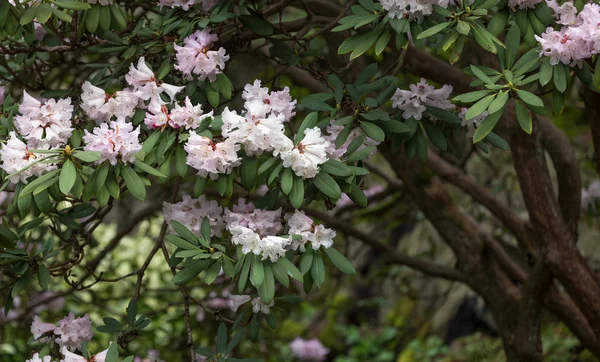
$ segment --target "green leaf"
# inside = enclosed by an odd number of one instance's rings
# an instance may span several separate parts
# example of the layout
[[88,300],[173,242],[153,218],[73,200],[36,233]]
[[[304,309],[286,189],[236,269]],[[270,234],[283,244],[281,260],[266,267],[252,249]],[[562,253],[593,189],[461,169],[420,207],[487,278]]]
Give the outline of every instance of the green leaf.
[[43,290],[47,290],[51,277],[49,272],[46,266],[42,264],[41,264],[38,269],[38,281],[40,286]]
[[350,193],[348,193],[348,195],[353,202],[359,206],[364,207],[368,206],[368,200],[365,193],[361,190],[360,186],[356,184],[352,184],[351,187]]
[[[187,161],[187,154],[182,143],[175,148],[175,164],[176,170],[180,177],[184,177],[187,173],[188,168]],[[161,177],[167,177],[167,176],[155,170],[163,176],[147,171],[145,171],[149,173]]]
[[129,166],[123,166],[122,169],[121,174],[125,182],[126,187],[133,197],[141,201],[145,199],[146,195],[146,191],[145,186],[143,182],[140,178],[138,174]]
[[492,35],[484,29],[480,29],[476,26],[472,26],[473,32],[474,37],[477,43],[484,49],[495,54],[497,52],[496,47],[492,38],[491,37]]
[[350,169],[346,164],[334,159],[330,159],[322,165],[321,164],[321,169],[327,173],[334,176],[346,177],[352,175],[352,171]]
[[332,247],[322,249],[331,261],[336,267],[337,269],[346,274],[351,275],[355,275],[356,271],[348,259],[338,251]]
[[323,258],[321,252],[317,250],[315,253],[313,261],[311,268],[311,275],[316,286],[320,289],[323,284],[325,279],[325,274]]
[[473,138],[473,143],[477,143],[486,137],[493,129],[498,122],[501,116],[502,116],[502,112],[497,112],[487,116],[479,125],[475,131]]
[[517,94],[522,101],[532,106],[537,107],[543,107],[544,105],[543,100],[536,95],[527,91],[523,90],[517,90]]
[[539,80],[541,85],[545,86],[552,80],[553,70],[553,66],[550,64],[549,59],[544,59],[544,61],[542,64],[540,71],[540,76]]
[[468,109],[465,115],[466,120],[471,120],[485,111],[493,101],[496,96],[496,94],[492,94],[482,99],[476,103]]
[[47,3],[41,3],[37,8],[36,14],[36,18],[38,22],[42,24],[46,23],[52,14],[52,7]]
[[314,252],[312,248],[308,248],[301,256],[300,261],[300,270],[302,275],[306,275],[309,270],[310,272],[310,269],[312,265],[314,257]]
[[368,156],[377,147],[373,146],[371,146],[356,151],[351,154],[346,158],[346,162],[354,162],[362,160]]
[[356,47],[353,51],[350,56],[350,60],[351,60],[355,59],[363,54],[368,50],[371,48],[378,38],[378,33],[373,31],[360,43]]
[[87,11],[86,12],[86,18],[85,16],[86,26],[87,30],[91,33],[95,33],[98,27],[100,14],[99,7],[99,5],[95,5],[97,6],[93,6]]
[[512,69],[517,56],[518,50],[520,43],[520,30],[518,26],[514,25],[509,30],[507,33],[505,42],[506,44],[506,65],[507,69]]
[[476,66],[474,65],[470,65],[470,68],[473,73],[476,77],[484,82],[484,83],[489,84],[494,84],[495,82],[490,79],[485,73]]
[[22,25],[26,25],[32,22],[36,16],[37,12],[37,7],[29,7],[21,17],[19,23]]
[[76,181],[77,173],[74,163],[70,159],[66,159],[62,167],[59,178],[59,186],[60,190],[63,194],[68,195]]
[[206,272],[204,279],[205,283],[209,285],[211,285],[216,279],[222,267],[220,262],[214,262],[211,266]]
[[446,23],[441,23],[431,27],[424,31],[418,35],[417,39],[423,39],[434,35],[440,32],[446,28],[452,23],[449,22],[444,22]]
[[279,265],[281,269],[285,270],[288,276],[298,281],[303,281],[303,275],[293,263],[289,260],[284,257],[277,259],[277,264]]
[[118,355],[118,347],[117,343],[111,343],[108,349],[106,356],[105,362],[117,362]]
[[199,241],[197,236],[192,232],[184,225],[178,221],[172,220],[171,225],[177,234],[187,241],[193,244],[197,245]]
[[468,35],[471,29],[468,23],[463,21],[458,20],[456,29],[459,34]]
[[503,109],[509,98],[509,92],[507,91],[499,91],[496,97],[493,102],[492,102],[488,108],[488,110],[489,114],[490,114],[494,113]]
[[72,21],[72,17],[68,14],[56,8],[52,8],[52,12],[56,18],[57,18],[62,21],[69,23],[73,22]]
[[99,160],[101,155],[101,153],[96,151],[76,151],[72,153],[72,156],[82,161],[87,162],[94,162]]
[[217,333],[217,352],[224,352],[226,348],[228,340],[228,334],[226,325],[224,323],[220,323]]
[[250,270],[250,265],[251,267],[253,257],[251,253],[250,255],[247,255],[243,258],[243,264],[239,279],[238,280],[238,292],[239,294],[243,294],[246,288]]
[[262,261],[257,257],[255,257],[252,266],[251,281],[254,286],[254,287],[259,288],[262,284],[264,281],[265,276],[264,267]]
[[383,33],[383,34],[376,43],[375,48],[375,54],[379,56],[385,49],[390,40],[392,35],[391,31],[387,31]]
[[29,269],[18,279],[17,279],[12,288],[11,293],[11,297],[15,298],[14,297],[28,286],[31,280],[31,273]]
[[281,181],[281,189],[285,195],[288,195],[291,191],[293,187],[294,179],[293,174],[291,169],[287,168],[285,168],[282,174]]
[[367,136],[374,140],[378,142],[383,142],[385,139],[385,133],[381,128],[374,124],[369,122],[361,122],[360,125],[363,130]]
[[561,63],[559,63],[553,67],[554,71],[553,75],[554,80],[554,84],[557,90],[559,90],[561,93],[566,91],[567,87],[568,79],[570,76],[570,72],[569,67]]
[[326,196],[332,199],[336,200],[341,198],[341,190],[339,186],[331,176],[324,172],[320,172],[313,180],[314,185]]
[[275,286],[272,268],[270,264],[264,264],[264,281],[258,289],[258,293],[263,303],[268,305],[273,301],[275,292]]
[[214,90],[212,87],[207,87],[206,90],[206,95],[210,105],[214,108],[217,108],[219,104],[219,100],[220,96],[219,97],[219,92]]
[[91,7],[88,3],[74,0],[54,0],[51,2],[58,6],[65,9],[74,10],[78,11],[90,9]]
[[304,183],[301,177],[297,176],[294,176],[294,180],[292,188],[289,194],[289,198],[290,202],[295,209],[299,209],[302,205],[304,198]]
[[210,241],[211,239],[211,226],[210,221],[208,217],[204,217],[202,220],[201,228],[201,232],[202,238],[206,241]]
[[517,101],[516,102],[516,114],[518,122],[520,126],[526,133],[531,134],[532,132],[532,119],[530,114],[528,110],[521,102]]
[[438,126],[427,120],[422,120],[421,123],[427,134],[432,143],[439,149],[444,151],[447,150],[447,142],[446,138],[443,133],[443,132]]
[[462,94],[453,98],[453,101],[458,102],[467,103],[471,103],[476,101],[490,94],[492,92],[489,90],[480,90],[463,94]]
[[238,18],[243,25],[255,33],[259,35],[267,36],[273,34],[275,29],[271,23],[263,18],[257,15],[242,15],[238,17]]

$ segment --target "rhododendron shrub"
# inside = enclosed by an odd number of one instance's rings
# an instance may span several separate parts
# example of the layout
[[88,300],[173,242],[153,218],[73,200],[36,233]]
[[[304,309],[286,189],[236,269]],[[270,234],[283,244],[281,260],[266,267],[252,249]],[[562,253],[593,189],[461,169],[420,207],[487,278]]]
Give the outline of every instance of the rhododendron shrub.
[[[181,296],[168,303],[179,312],[180,328],[165,333],[186,335],[172,351],[178,360],[239,361],[241,343],[257,343],[315,289],[326,291],[341,274],[353,279],[356,252],[371,247],[386,264],[407,266],[431,276],[464,283],[487,302],[509,361],[542,361],[541,312],[547,310],[564,323],[590,353],[600,357],[600,283],[576,247],[580,217],[597,218],[600,208],[599,181],[581,182],[579,166],[566,135],[550,121],[582,96],[589,110],[596,161],[600,172],[600,60],[600,6],[594,1],[469,0],[249,1],[213,0],[147,2],[56,0],[27,2],[0,0],[0,159],[2,202],[0,233],[0,295],[5,304],[0,324],[31,323],[26,361],[133,361],[153,316],[160,314],[148,295],[158,287],[145,273],[157,262],[168,279],[157,288],[174,290]],[[407,202],[431,223],[454,254],[455,264],[445,266],[404,254],[392,244],[360,229],[352,215],[359,208],[388,208]],[[494,194],[498,191],[468,174],[465,166],[474,152],[493,164],[503,157],[512,159],[526,213],[519,213]],[[144,260],[124,275],[109,264],[112,257],[132,246],[124,239],[144,221],[161,224],[148,249],[133,250]],[[89,318],[93,306],[86,294],[113,282],[127,286],[114,291],[124,310],[106,310],[101,322]],[[335,347],[323,345],[314,335],[295,335],[290,344],[294,359],[323,362]],[[448,186],[453,185],[486,210],[494,226],[484,227],[452,198]],[[52,322],[35,309],[60,297],[83,302]],[[58,290],[28,308],[19,304],[47,288]],[[111,237],[104,228],[112,220],[123,226]],[[404,195],[390,203],[382,202],[391,195]],[[269,355],[254,348],[256,360]],[[153,347],[143,354],[159,359]],[[198,310],[195,324],[190,309]]]

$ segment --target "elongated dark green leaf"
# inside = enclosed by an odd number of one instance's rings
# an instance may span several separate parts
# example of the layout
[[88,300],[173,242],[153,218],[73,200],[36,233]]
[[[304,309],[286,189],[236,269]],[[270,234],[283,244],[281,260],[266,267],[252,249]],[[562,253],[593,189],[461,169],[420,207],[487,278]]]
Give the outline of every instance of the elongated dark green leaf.
[[492,94],[482,99],[469,108],[465,115],[466,120],[471,120],[485,111],[493,101],[496,95]]
[[328,248],[323,249],[325,253],[334,265],[342,272],[349,275],[355,275],[356,273],[354,268],[348,259],[342,254],[338,251],[332,247]]
[[434,35],[440,32],[449,26],[452,23],[446,22],[444,22],[431,27],[424,31],[418,35],[417,39],[423,39]]
[[254,287],[259,288],[262,284],[264,281],[264,268],[263,263],[258,257],[254,257],[254,261],[252,266],[251,281],[254,286]]
[[59,178],[59,187],[62,193],[66,195],[71,191],[71,189],[75,183],[77,175],[77,172],[74,163],[70,159],[66,159],[62,167]]
[[311,275],[316,286],[320,289],[323,284],[325,279],[325,274],[323,258],[321,252],[317,250],[315,253],[312,266],[311,267]]
[[374,124],[369,122],[361,122],[360,125],[363,130],[368,137],[378,142],[383,142],[385,139],[385,134],[383,130],[381,128]]
[[504,108],[505,105],[509,98],[509,94],[508,91],[499,91],[496,97],[493,102],[492,102],[488,108],[488,112],[491,114],[496,112],[499,111]]
[[339,186],[333,178],[324,172],[320,172],[313,180],[314,185],[326,196],[333,199],[337,200],[337,199],[341,198],[341,190]]
[[520,42],[520,30],[518,26],[514,25],[509,30],[506,36],[506,65],[507,69],[512,69],[514,63],[516,59]]
[[479,125],[476,130],[473,137],[473,143],[477,143],[486,137],[493,129],[498,122],[501,116],[502,116],[502,112],[496,112],[496,113],[488,115]]
[[289,198],[290,202],[294,208],[298,209],[302,206],[304,198],[304,183],[301,177],[297,176],[294,176],[294,180],[292,188],[289,194]]
[[532,132],[532,119],[530,114],[526,107],[520,102],[516,100],[516,110],[517,120],[520,126],[526,133],[531,134]]
[[126,187],[133,197],[141,201],[145,199],[146,195],[146,191],[145,186],[143,182],[135,171],[129,166],[123,166],[122,169],[121,174],[125,182]]
[[530,92],[523,90],[517,90],[517,94],[522,101],[532,106],[537,107],[543,107],[544,105],[543,100],[534,94]]

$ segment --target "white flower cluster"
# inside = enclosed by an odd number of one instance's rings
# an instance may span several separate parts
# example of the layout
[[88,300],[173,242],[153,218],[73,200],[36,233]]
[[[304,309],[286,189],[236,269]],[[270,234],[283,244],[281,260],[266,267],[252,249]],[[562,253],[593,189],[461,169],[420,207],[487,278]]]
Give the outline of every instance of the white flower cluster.
[[150,100],[150,103],[165,104],[161,97],[162,92],[168,95],[171,101],[175,100],[175,95],[185,87],[167,84],[157,79],[154,73],[147,65],[144,57],[140,57],[136,68],[132,63],[128,72],[125,77],[127,82],[132,88],[133,93],[141,100],[146,101]]
[[[364,132],[358,127],[353,128],[350,133],[344,144],[337,148],[336,149],[335,141],[344,128],[344,126],[334,124],[336,120],[332,120],[327,128],[326,127],[327,134],[322,137],[329,142],[329,146],[326,149],[327,158],[332,159],[341,160],[342,156],[346,153],[349,146],[355,139],[364,134]],[[359,146],[358,150],[372,146],[376,146],[380,143],[367,137],[361,146]],[[376,149],[372,151],[375,153]]]
[[189,80],[193,79],[193,74],[197,75],[199,80],[204,80],[208,78],[210,82],[214,82],[225,67],[225,63],[231,58],[226,53],[225,49],[222,47],[217,50],[210,50],[212,44],[218,40],[217,34],[212,34],[209,28],[197,31],[184,39],[184,46],[180,46],[174,44],[177,62],[175,68],[181,71]]
[[45,145],[52,147],[63,145],[67,142],[73,131],[71,120],[73,111],[73,107],[70,98],[57,100],[51,99],[43,103],[32,97],[25,90],[23,96],[23,100],[19,107],[20,115],[14,117],[14,124],[17,130],[27,141],[28,146],[33,147],[38,147]]
[[431,15],[433,11],[433,5],[438,5],[444,8],[448,8],[449,0],[379,0],[384,10],[388,11],[388,16],[391,18],[396,18],[401,19],[407,17],[411,21],[416,20],[420,23],[425,16]]
[[593,208],[600,206],[600,181],[595,181],[586,189],[582,189],[581,200],[581,209],[586,212],[588,209]]
[[31,359],[28,359],[24,362],[52,362],[51,356],[44,356],[42,359],[39,354],[40,353],[35,353],[32,357]]
[[324,346],[318,339],[313,339],[307,340],[297,337],[290,343],[290,347],[293,355],[301,361],[312,362],[320,362],[324,361],[326,357],[330,350]]
[[410,90],[404,90],[398,89],[392,98],[393,107],[404,111],[402,115],[404,119],[415,118],[413,119],[420,120],[428,105],[446,110],[455,108],[454,106],[448,99],[453,89],[451,85],[444,85],[441,89],[436,89],[430,85],[422,78],[420,82],[409,86]]
[[475,130],[484,119],[488,116],[488,112],[486,110],[479,115],[470,120],[466,120],[466,114],[469,108],[463,107],[458,115],[461,120],[461,126],[467,127],[467,131],[466,135],[470,138],[473,138]]
[[[15,175],[11,176],[10,181],[14,183],[22,182],[27,184],[27,179],[31,176],[40,176],[49,171],[56,169],[56,165],[50,163],[38,162],[44,155],[34,153],[25,143],[18,138],[15,132],[11,131],[7,141],[0,150],[0,158],[1,162],[0,167],[9,174],[15,173],[29,166],[29,168]],[[48,146],[45,146],[40,149],[48,149]]]
[[140,103],[138,97],[129,89],[118,91],[113,94],[108,94],[102,89],[91,84],[87,81],[82,85],[81,107],[84,112],[99,125],[109,121],[114,117],[118,120],[124,120],[133,117],[136,109]]
[[219,174],[229,174],[233,168],[239,165],[240,160],[236,155],[242,145],[246,154],[252,156],[270,152],[282,159],[284,167],[290,167],[299,176],[306,178],[315,177],[319,171],[319,166],[328,160],[326,151],[330,144],[322,135],[319,128],[308,129],[304,131],[305,136],[303,140],[296,145],[284,133],[284,123],[290,120],[295,114],[294,109],[297,102],[291,98],[288,88],[277,92],[269,92],[268,88],[261,87],[261,82],[257,80],[251,85],[246,85],[243,93],[245,113],[241,115],[226,108],[221,115],[223,123],[221,130],[224,141],[215,143],[208,138],[191,134],[190,139],[185,147],[188,154],[187,163],[198,171],[199,175],[203,176],[209,175],[215,180]]
[[95,127],[91,133],[86,130],[83,139],[87,145],[83,148],[87,151],[96,151],[101,153],[100,158],[96,163],[101,163],[107,160],[113,165],[116,165],[119,159],[125,164],[135,162],[135,155],[143,148],[138,139],[140,131],[139,127],[134,129],[133,125],[123,120],[110,121],[110,126],[106,123],[102,123],[99,127]]
[[[58,148],[65,145],[73,131],[71,120],[73,109],[70,98],[57,100],[49,99],[43,103],[24,92],[22,102],[19,107],[19,115],[14,118],[14,124],[19,134],[11,131],[7,141],[0,150],[0,167],[10,175],[27,167],[28,169],[10,178],[11,182],[16,183],[21,182],[26,183],[29,176],[39,176],[56,168],[56,164],[42,161],[43,155],[35,153],[35,149],[49,150]],[[20,140],[19,135],[23,137],[25,141]]]
[[207,118],[212,118],[214,112],[212,111],[206,114],[203,113],[202,106],[199,104],[194,106],[188,97],[186,96],[183,107],[178,104],[176,104],[170,111],[165,104],[154,103],[150,103],[144,122],[148,127],[150,129],[164,129],[167,125],[175,129],[184,128],[188,130],[192,130],[198,128],[203,120]]
[[223,211],[222,207],[214,200],[206,200],[206,196],[202,195],[198,198],[194,199],[189,195],[184,195],[181,201],[175,204],[163,203],[163,215],[166,222],[170,225],[171,221],[175,220],[181,223],[194,233],[200,235],[203,218],[207,217],[211,224],[211,235],[220,237],[225,226],[222,215]]
[[520,9],[533,9],[539,3],[543,1],[544,0],[509,0],[508,2],[508,6],[513,9],[513,10],[517,8]]
[[202,5],[202,11],[206,12],[210,11],[216,4],[218,0],[159,0],[158,3],[159,7],[164,7],[177,8],[179,7],[186,11],[187,11],[192,7],[199,4]]
[[188,140],[184,147],[187,154],[186,163],[190,166],[198,171],[197,174],[202,177],[210,176],[213,180],[218,178],[219,174],[230,174],[233,169],[241,164],[241,158],[236,155],[241,146],[231,139],[227,139],[221,142],[214,143],[210,138],[191,132]]
[[572,4],[566,1],[561,7],[555,2],[549,0],[548,5],[555,11],[555,15],[559,18],[558,22],[564,25],[560,30],[554,30],[551,26],[540,36],[534,36],[542,48],[539,56],[549,56],[551,65],[555,65],[561,62],[564,64],[572,66],[577,65],[581,67],[584,60],[600,53],[600,9],[600,5],[589,3],[585,5],[580,13],[576,15],[576,10]]
[[[280,236],[284,230],[281,208],[273,211],[256,209],[254,205],[241,198],[232,208],[223,210],[216,201],[207,201],[204,195],[196,200],[186,194],[181,202],[175,204],[163,203],[163,215],[168,224],[173,220],[181,223],[196,234],[200,233],[202,220],[207,216],[211,224],[212,235],[221,236],[224,229],[229,230],[233,245],[241,245],[243,254],[253,253],[258,256],[262,256],[262,260],[269,259],[273,262],[284,255],[287,250],[298,250],[305,251],[305,244],[309,241],[315,250],[321,247],[327,248],[332,246],[333,239],[336,235],[335,231],[316,224],[301,211],[297,211],[293,214],[287,216],[287,227],[289,235]],[[295,241],[290,235],[299,235]]]
[[252,298],[248,295],[235,295],[231,294],[228,296],[229,300],[229,307],[233,312],[237,312],[238,308],[249,301],[251,301],[252,307],[254,313],[258,313],[269,314],[270,312],[270,308],[274,306],[274,301],[267,305],[258,297]]
[[299,239],[293,241],[292,248],[294,250],[300,249],[301,252],[304,252],[306,243],[309,242],[315,251],[321,247],[326,248],[332,247],[336,233],[334,230],[327,228],[322,225],[316,225],[312,219],[305,215],[303,211],[296,210],[289,218],[288,222],[289,230],[289,234],[300,235]]
[[87,314],[79,318],[75,318],[74,313],[69,313],[69,315],[61,320],[56,324],[42,322],[36,315],[31,326],[31,332],[35,340],[39,340],[43,343],[54,342],[60,346],[72,351],[81,348],[82,341],[90,341],[93,335],[91,328],[91,322]]
[[103,351],[93,355],[89,360],[84,357],[71,352],[64,347],[60,350],[64,357],[60,362],[105,362],[108,352],[108,348]]

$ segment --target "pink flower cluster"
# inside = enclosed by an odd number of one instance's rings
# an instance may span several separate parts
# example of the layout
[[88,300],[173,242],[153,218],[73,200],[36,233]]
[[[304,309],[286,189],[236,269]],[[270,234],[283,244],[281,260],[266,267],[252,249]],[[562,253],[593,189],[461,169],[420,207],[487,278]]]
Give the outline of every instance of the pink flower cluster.
[[401,19],[407,17],[411,21],[416,20],[419,22],[423,21],[424,16],[428,16],[432,14],[433,10],[433,5],[438,5],[444,8],[447,8],[449,4],[449,0],[379,0],[384,10],[388,11],[388,16],[391,18],[396,18]]
[[14,124],[18,132],[27,140],[28,146],[33,147],[39,147],[43,145],[47,145],[53,147],[66,144],[73,131],[71,120],[73,111],[73,107],[70,98],[62,99],[58,100],[50,99],[43,103],[32,97],[25,90],[23,96],[23,100],[19,107],[19,112],[22,113],[14,118]]
[[591,208],[592,209],[596,208],[600,206],[600,181],[596,181],[591,184],[588,188],[582,189],[581,200],[581,208],[584,212]]
[[230,174],[233,169],[241,164],[241,159],[236,152],[240,150],[240,145],[235,143],[232,139],[227,139],[221,142],[213,142],[210,138],[199,135],[192,131],[188,140],[184,147],[187,154],[186,163],[190,166],[198,171],[197,174],[202,177],[210,176],[213,180],[218,178],[220,174]]
[[198,128],[203,120],[213,116],[213,111],[206,114],[203,113],[202,106],[199,104],[194,106],[188,97],[186,96],[183,107],[178,104],[175,104],[174,108],[170,110],[165,104],[151,103],[148,108],[144,122],[151,129],[165,128],[167,125],[175,129],[182,128],[189,130]]
[[112,165],[116,165],[119,159],[125,164],[135,162],[135,155],[143,148],[138,139],[140,131],[139,127],[135,129],[132,124],[122,120],[110,121],[110,126],[106,123],[102,123],[99,127],[95,127],[91,133],[86,130],[83,139],[86,144],[85,151],[96,151],[101,153],[100,158],[96,163],[101,163],[108,160]]
[[[335,142],[337,138],[344,128],[344,126],[339,125],[335,125],[335,120],[332,120],[327,128],[326,127],[327,134],[322,137],[330,143],[326,150],[327,157],[331,159],[341,160],[342,156],[346,153],[349,146],[354,140],[365,133],[358,127],[352,129],[344,144],[337,148]],[[358,149],[363,149],[372,146],[376,146],[380,143],[367,137],[363,143]],[[372,152],[375,153],[376,149]]]
[[404,90],[398,89],[392,98],[393,107],[403,111],[402,115],[404,119],[415,118],[413,119],[420,120],[427,106],[431,106],[447,110],[455,107],[448,99],[453,89],[451,85],[444,85],[441,89],[436,89],[430,85],[422,78],[420,82],[409,86],[410,90]]
[[68,350],[73,351],[81,348],[82,341],[90,341],[93,335],[91,328],[91,322],[87,314],[79,318],[75,318],[74,313],[69,313],[69,315],[61,320],[56,324],[42,322],[37,315],[35,316],[31,327],[31,332],[35,340],[39,340],[43,343],[54,342]]
[[158,3],[159,7],[166,7],[175,8],[179,7],[186,11],[188,11],[192,7],[196,5],[202,5],[202,11],[206,12],[210,11],[216,4],[218,0],[159,0]]
[[165,221],[169,224],[174,220],[180,222],[190,230],[196,234],[200,234],[203,219],[207,217],[211,224],[211,235],[220,237],[225,226],[223,219],[223,209],[215,200],[209,200],[203,195],[194,200],[190,195],[184,195],[181,201],[174,204],[163,202],[163,214]]
[[297,337],[290,343],[290,347],[293,355],[301,361],[310,362],[320,362],[324,361],[326,357],[330,350],[324,346],[318,339],[313,339],[307,340]]
[[177,62],[175,68],[179,70],[191,80],[193,74],[197,75],[199,80],[204,80],[208,78],[210,82],[214,82],[225,67],[225,63],[230,59],[226,52],[222,47],[217,50],[210,50],[213,43],[217,41],[219,36],[212,34],[209,28],[197,31],[184,39],[184,46],[180,46],[174,44]]
[[517,9],[533,9],[539,3],[543,1],[544,0],[509,0],[507,5],[513,9],[519,8]]
[[568,2],[560,6],[554,2],[549,2],[549,6],[555,10],[555,16],[559,17],[559,23],[566,25],[559,30],[555,30],[550,27],[540,36],[534,36],[542,48],[540,55],[550,57],[550,64],[555,65],[561,62],[567,65],[572,66],[576,65],[581,66],[584,60],[600,53],[600,6],[596,4],[590,3],[586,4],[580,13],[575,16],[576,9]]

